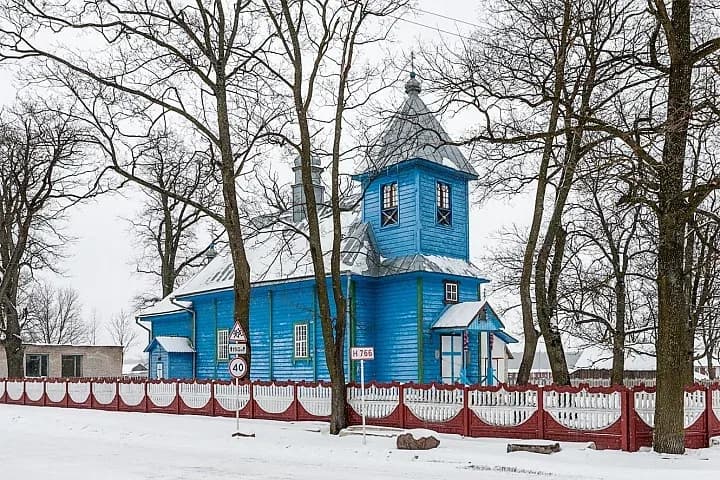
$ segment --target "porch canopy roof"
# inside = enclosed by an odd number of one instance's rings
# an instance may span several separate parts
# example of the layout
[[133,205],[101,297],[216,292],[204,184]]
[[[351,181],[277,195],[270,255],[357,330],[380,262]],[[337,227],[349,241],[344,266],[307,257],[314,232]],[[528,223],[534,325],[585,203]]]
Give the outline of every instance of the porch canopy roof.
[[151,352],[158,344],[166,353],[195,353],[195,349],[193,348],[189,338],[185,337],[159,336],[153,339],[143,352]]
[[483,332],[490,332],[505,343],[516,343],[519,341],[504,331],[505,326],[490,305],[485,301],[475,301],[473,302],[462,302],[451,305],[445,309],[436,322],[432,325],[431,329],[436,331],[455,332],[460,331]]

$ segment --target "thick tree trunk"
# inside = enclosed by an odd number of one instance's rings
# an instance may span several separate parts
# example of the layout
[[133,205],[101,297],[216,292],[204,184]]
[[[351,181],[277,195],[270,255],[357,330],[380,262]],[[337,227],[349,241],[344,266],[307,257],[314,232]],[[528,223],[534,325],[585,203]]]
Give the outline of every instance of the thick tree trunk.
[[624,385],[624,379],[625,328],[626,312],[626,288],[624,279],[616,279],[615,290],[615,299],[616,305],[614,333],[613,334],[613,355],[611,377],[611,385]]
[[689,314],[686,295],[684,260],[686,226],[690,212],[683,194],[683,178],[689,121],[691,110],[690,92],[692,75],[692,58],[690,46],[690,0],[675,0],[672,4],[672,29],[668,41],[671,61],[669,77],[667,115],[662,160],[662,171],[659,177],[658,233],[659,237],[658,254],[658,335],[656,344],[657,358],[657,382],[654,439],[653,446],[656,452],[680,454],[684,452],[684,430],[683,426],[685,370],[692,352],[688,352],[688,324]]
[[[249,314],[250,302],[250,268],[245,249],[237,197],[236,184],[235,160],[232,149],[226,93],[225,78],[218,72],[216,93],[217,101],[217,113],[221,162],[222,186],[224,205],[224,218],[229,247],[234,269],[234,321],[240,323],[249,337],[250,334]],[[251,371],[251,345],[248,341],[246,357],[249,375]],[[218,70],[223,71],[219,66]]]
[[713,349],[709,348],[706,354],[707,365],[708,371],[708,376],[711,381],[714,381],[716,378],[714,365],[713,367]]
[[20,334],[19,321],[17,314],[12,307],[5,306],[5,312],[7,325],[6,338],[4,345],[7,362],[8,378],[20,378],[24,377],[24,348]]
[[571,18],[571,2],[565,2],[565,6],[558,54],[554,68],[553,99],[547,129],[548,136],[545,140],[538,176],[531,226],[524,252],[522,270],[519,288],[521,304],[523,325],[524,349],[516,383],[524,386],[529,380],[540,335],[535,325],[531,289],[533,272],[535,265],[535,254],[544,212],[544,206],[548,180],[548,169],[553,150],[559,115],[559,109],[562,91],[565,85],[565,75],[566,55]]
[[[559,223],[557,209],[551,221],[537,261],[535,277],[535,286],[538,322],[545,342],[553,378],[553,383],[561,385],[571,385],[570,376],[563,348],[561,334],[557,325],[553,325],[552,321],[556,308],[556,291],[562,269],[562,262],[564,253],[566,233]],[[546,274],[549,258],[550,248],[548,248],[548,238],[554,238],[554,247],[553,260],[551,265],[549,282],[546,283]],[[560,208],[564,208],[564,201],[561,200]]]
[[684,243],[684,228],[681,211],[671,212],[661,215],[659,223],[660,239],[658,258],[658,289],[659,319],[657,345],[657,380],[654,443],[654,450],[664,453],[684,453],[684,426],[683,422],[685,377],[683,373],[687,362],[687,306],[684,300],[684,282],[682,254]]

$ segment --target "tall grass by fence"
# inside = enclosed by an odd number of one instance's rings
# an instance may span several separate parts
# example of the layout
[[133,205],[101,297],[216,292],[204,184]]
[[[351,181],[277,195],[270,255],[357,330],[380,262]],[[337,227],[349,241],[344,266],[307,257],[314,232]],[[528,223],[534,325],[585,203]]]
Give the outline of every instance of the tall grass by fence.
[[[496,387],[371,383],[365,387],[367,424],[403,428],[428,428],[441,432],[473,437],[490,437],[568,441],[592,441],[600,448],[633,451],[651,444],[654,421],[655,391],[654,387],[527,386],[523,387],[502,385]],[[239,385],[224,381],[96,379],[0,379],[0,403],[69,408],[89,408],[102,410],[216,416],[234,416],[237,408],[243,418],[290,421],[307,420],[327,421],[330,414],[331,385],[324,382],[246,382]],[[697,385],[686,389],[684,419],[687,448],[707,447],[712,436],[720,436],[720,385]],[[362,411],[360,386],[349,383],[347,408],[350,424],[360,424]]]

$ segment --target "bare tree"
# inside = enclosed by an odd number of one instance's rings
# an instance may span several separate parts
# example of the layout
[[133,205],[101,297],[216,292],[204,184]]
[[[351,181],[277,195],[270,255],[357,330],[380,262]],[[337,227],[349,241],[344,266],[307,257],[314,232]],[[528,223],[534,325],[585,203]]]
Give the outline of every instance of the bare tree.
[[[145,201],[142,210],[135,218],[130,220],[139,252],[135,260],[137,272],[159,279],[161,297],[145,298],[147,304],[171,294],[180,279],[184,278],[202,264],[207,250],[220,239],[217,235],[201,249],[197,244],[197,228],[207,223],[206,213],[181,199],[192,199],[200,205],[213,205],[217,200],[217,183],[211,182],[209,186],[207,180],[211,175],[213,166],[205,163],[206,158],[202,152],[190,152],[178,135],[169,132],[158,134],[135,146],[135,158],[147,175],[162,190],[144,189]],[[166,191],[173,191],[177,196],[169,196]]]
[[530,185],[535,185],[534,207],[525,246],[519,287],[525,345],[518,381],[523,384],[529,377],[538,339],[541,334],[546,344],[555,382],[566,385],[570,381],[557,316],[557,290],[561,275],[566,237],[563,216],[582,160],[594,147],[609,138],[588,130],[586,117],[606,111],[619,89],[627,88],[618,78],[620,60],[612,52],[625,41],[624,19],[633,9],[633,3],[596,0],[586,2],[518,0],[506,0],[494,7],[494,22],[477,33],[477,40],[465,42],[461,47],[451,46],[426,57],[434,72],[439,89],[447,96],[447,104],[454,109],[471,109],[481,114],[482,123],[473,129],[467,142],[483,149],[478,162],[483,186],[490,192],[500,190],[514,194]]
[[[239,179],[256,157],[268,122],[278,115],[275,102],[265,94],[264,78],[253,74],[257,54],[269,40],[258,20],[259,7],[250,0],[215,0],[193,3],[172,0],[150,3],[139,0],[116,0],[90,3],[71,0],[57,4],[12,0],[2,9],[7,25],[0,33],[1,58],[14,61],[36,60],[43,67],[39,76],[73,96],[85,111],[83,117],[97,132],[97,139],[104,147],[116,172],[144,187],[191,205],[222,225],[226,233],[234,270],[234,319],[249,331],[250,268],[246,254],[243,221],[238,196]],[[215,167],[213,178],[220,186],[223,200],[219,204],[205,205],[158,185],[155,177],[143,175],[124,141],[148,136],[156,124],[166,118],[169,125],[177,126],[205,152],[204,161]],[[66,31],[93,40],[95,56],[64,41]],[[52,40],[47,43],[35,41],[41,37]],[[249,365],[251,353],[248,345],[247,361]]]
[[123,354],[138,341],[138,334],[131,315],[123,309],[118,312],[111,316],[110,320],[107,326],[107,331],[111,338],[113,344],[118,345],[123,347]]
[[559,314],[567,319],[570,333],[589,342],[608,346],[612,352],[611,383],[622,385],[624,376],[624,362],[627,350],[634,345],[651,343],[656,325],[652,322],[645,303],[639,300],[645,295],[649,280],[654,278],[654,241],[655,229],[648,212],[640,205],[625,204],[620,201],[625,193],[619,167],[624,161],[614,145],[608,142],[607,149],[599,148],[592,154],[577,183],[576,193],[569,204],[568,212],[569,222],[568,229],[567,264],[560,288]]
[[[312,261],[322,330],[326,363],[332,385],[332,405],[330,432],[336,435],[347,423],[344,361],[347,299],[343,286],[340,256],[343,231],[341,223],[342,202],[340,184],[341,178],[340,163],[344,156],[343,133],[352,107],[368,100],[364,93],[370,79],[365,70],[358,79],[353,68],[357,67],[359,50],[386,37],[387,26],[374,30],[372,22],[395,16],[408,2],[394,0],[337,2],[328,0],[262,0],[267,16],[273,27],[277,51],[267,55],[264,65],[289,100],[295,128],[278,132],[299,158],[302,177],[304,204],[307,220],[306,236]],[[316,196],[314,165],[321,158],[327,158],[330,166],[330,215],[332,219],[332,243],[328,270],[320,229],[321,216],[326,215],[322,200]],[[328,289],[327,276],[329,270],[331,283]],[[322,137],[330,139],[324,144]],[[326,105],[332,106],[323,112]]]
[[22,335],[30,342],[53,344],[74,344],[83,342],[87,339],[88,329],[82,318],[81,306],[78,291],[70,287],[57,287],[46,280],[39,280],[34,286],[25,303],[28,312]]
[[27,313],[20,310],[18,300],[19,290],[23,277],[38,269],[54,269],[63,244],[68,240],[59,229],[66,209],[94,189],[90,176],[94,170],[88,163],[88,139],[70,115],[58,115],[30,105],[21,105],[14,111],[4,112],[0,124],[0,261],[2,279],[0,286],[0,341],[4,345],[10,376],[22,377],[24,369],[23,362],[22,329]]
[[99,315],[97,309],[93,308],[89,318],[86,323],[87,331],[87,343],[91,345],[97,345],[97,338],[98,332],[100,325]]

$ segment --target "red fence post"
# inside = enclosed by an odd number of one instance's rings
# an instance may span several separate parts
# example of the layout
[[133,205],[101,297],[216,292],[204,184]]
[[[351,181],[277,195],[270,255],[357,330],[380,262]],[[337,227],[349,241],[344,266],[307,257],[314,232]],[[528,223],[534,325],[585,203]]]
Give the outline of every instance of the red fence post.
[[539,439],[545,439],[545,435],[544,428],[545,422],[544,399],[544,390],[542,385],[537,387],[537,402],[538,424],[538,435]]
[[400,428],[405,429],[406,427],[406,418],[405,395],[405,385],[400,383],[399,388],[399,402],[398,407],[400,410]]
[[620,419],[621,423],[621,449],[624,451],[629,451],[630,439],[629,426],[630,422],[629,401],[629,392],[627,387],[623,387],[621,394],[621,415]]
[[255,384],[251,381],[248,382],[249,390],[249,398],[250,410],[249,415],[250,413],[250,419],[254,419],[255,417],[255,412],[254,391],[254,386]]
[[706,446],[710,448],[710,441],[712,434],[712,417],[713,413],[712,404],[712,391],[708,385],[704,385],[705,397],[705,421],[704,426],[705,430]]
[[463,417],[463,436],[469,437],[470,433],[470,419],[469,396],[469,388],[466,384],[463,388],[463,409],[462,413]]
[[149,402],[148,381],[147,378],[144,382],[144,411],[146,414],[149,410]]
[[297,421],[299,417],[298,409],[299,409],[298,386],[297,382],[293,380],[293,417],[294,421]]

